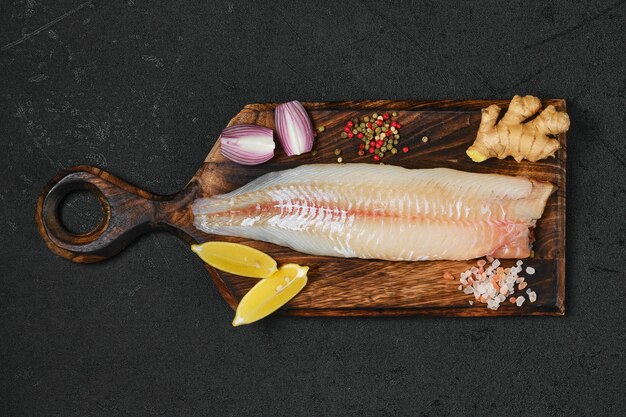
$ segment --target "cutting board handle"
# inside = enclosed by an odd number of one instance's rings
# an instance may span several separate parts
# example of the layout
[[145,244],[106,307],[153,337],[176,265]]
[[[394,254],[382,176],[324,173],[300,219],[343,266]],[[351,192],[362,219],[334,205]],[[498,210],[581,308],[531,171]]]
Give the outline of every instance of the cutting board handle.
[[[132,185],[101,169],[89,166],[79,166],[62,172],[49,182],[42,192],[38,200],[36,218],[39,230],[45,242],[50,249],[59,255],[75,262],[88,263],[100,261],[115,255],[139,236],[151,230],[167,230],[176,234],[191,243],[196,242],[188,231],[193,230],[193,217],[190,206],[199,188],[197,182],[193,181],[181,192],[167,196],[155,195]],[[93,230],[83,234],[73,234],[64,227],[59,217],[59,208],[65,197],[72,192],[78,190],[88,190],[95,194],[103,207],[103,217],[99,225]]]

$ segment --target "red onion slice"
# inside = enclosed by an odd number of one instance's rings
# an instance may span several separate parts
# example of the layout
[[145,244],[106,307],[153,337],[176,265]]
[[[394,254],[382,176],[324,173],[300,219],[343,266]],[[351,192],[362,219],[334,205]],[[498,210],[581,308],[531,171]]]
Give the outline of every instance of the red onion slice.
[[277,135],[284,150],[287,155],[299,155],[311,151],[313,144],[313,130],[312,123],[307,113],[302,104],[298,101],[293,101],[281,104],[276,107],[275,112],[275,124]]
[[262,126],[241,124],[243,125],[235,125],[225,128],[220,135],[221,152],[227,158],[237,163],[245,165],[256,165],[270,160],[274,155],[275,144],[273,138],[273,130]]

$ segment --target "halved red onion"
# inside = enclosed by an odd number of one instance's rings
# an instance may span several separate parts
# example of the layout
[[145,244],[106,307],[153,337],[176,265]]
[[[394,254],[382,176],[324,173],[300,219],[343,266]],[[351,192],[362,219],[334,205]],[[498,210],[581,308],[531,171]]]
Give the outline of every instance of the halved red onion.
[[273,138],[273,130],[262,126],[242,124],[228,127],[223,130],[220,136],[220,141],[222,154],[229,159],[240,164],[247,165],[256,165],[270,160],[274,155],[275,144]]
[[276,107],[275,112],[275,124],[277,135],[284,150],[287,155],[299,155],[311,151],[313,144],[313,130],[312,123],[307,113],[302,104],[298,101],[293,101],[281,104]]

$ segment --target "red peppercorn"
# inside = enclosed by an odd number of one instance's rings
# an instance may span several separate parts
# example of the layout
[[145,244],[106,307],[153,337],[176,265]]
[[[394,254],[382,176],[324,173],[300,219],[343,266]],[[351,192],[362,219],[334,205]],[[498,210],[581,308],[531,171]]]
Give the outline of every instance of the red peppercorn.
[[391,124],[392,127],[396,127],[397,126],[397,122],[396,121],[392,121]]
[[402,127],[401,124],[397,123],[395,127],[398,129],[400,129]]
[[348,121],[347,123],[347,127],[353,127],[353,123],[352,121]]
[[343,128],[344,132],[349,133],[350,131],[350,127],[347,126]]
[[372,124],[373,123],[369,122],[367,123],[367,127],[371,129],[372,128]]
[[357,137],[360,139],[362,139],[364,135],[363,136],[363,132],[362,134],[361,132],[357,134]]
[[371,146],[370,145],[369,152],[369,153],[373,153],[375,152],[375,148]]
[[409,147],[403,147],[402,151],[405,153],[409,152]]
[[385,133],[388,138],[390,136],[392,132],[389,130]]
[[381,160],[380,159],[379,155],[375,155],[374,158],[374,160],[379,161],[377,160]]
[[365,146],[364,142],[363,144],[362,142],[359,146],[359,150],[363,150]]
[[359,150],[358,153],[359,156],[363,156],[365,154],[363,150]]
[[389,114],[385,113],[384,115],[383,113],[383,118],[384,120],[388,120],[389,118]]
[[378,119],[377,118],[376,123],[379,127],[383,125],[383,121],[380,119]]
[[381,148],[382,144],[377,142],[375,146],[377,148]]
[[348,138],[352,138],[354,135],[355,134],[351,131],[349,131],[348,134]]
[[377,141],[377,145],[378,144],[382,146],[384,142],[382,141],[384,140],[380,139]]

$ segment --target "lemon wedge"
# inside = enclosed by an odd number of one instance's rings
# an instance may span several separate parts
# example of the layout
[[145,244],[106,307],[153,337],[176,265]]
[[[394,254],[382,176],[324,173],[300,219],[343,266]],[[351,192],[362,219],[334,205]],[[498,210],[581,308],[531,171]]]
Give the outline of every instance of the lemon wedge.
[[242,299],[237,308],[233,322],[233,326],[239,326],[245,324],[249,324],[265,317],[277,310],[298,294],[307,283],[307,275],[308,267],[295,264],[284,264],[271,276],[258,282]]
[[277,263],[273,258],[263,252],[248,246],[240,244],[228,242],[206,242],[206,243],[195,245],[191,245],[191,250],[197,254],[204,262],[219,270],[241,276],[253,278],[266,278],[272,276],[277,270]]

